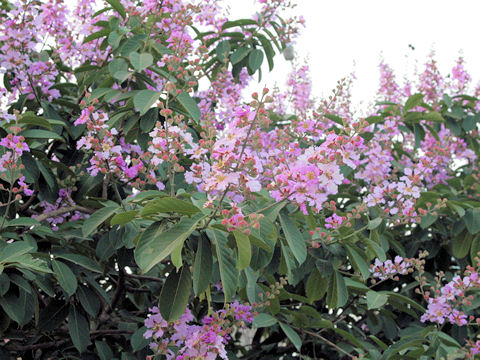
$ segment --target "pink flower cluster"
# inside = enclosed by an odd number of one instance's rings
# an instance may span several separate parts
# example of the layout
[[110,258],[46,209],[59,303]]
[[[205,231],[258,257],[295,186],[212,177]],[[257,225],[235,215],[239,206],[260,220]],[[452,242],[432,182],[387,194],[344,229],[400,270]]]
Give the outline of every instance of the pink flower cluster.
[[[230,334],[234,325],[242,327],[253,321],[255,315],[251,306],[239,304],[237,301],[227,305],[225,309],[216,311],[211,315],[206,316],[201,320],[202,325],[198,325],[194,323],[194,318],[189,309],[187,309],[180,319],[169,323],[163,319],[157,306],[149,309],[151,313],[144,322],[147,330],[144,334],[144,338],[153,340],[150,344],[150,348],[158,354],[162,354],[166,356],[167,360],[193,360],[197,359],[214,360],[218,357],[228,360],[225,345],[230,338]],[[175,346],[178,350],[174,352],[171,345]]]
[[435,296],[431,297],[427,293],[428,306],[427,310],[421,318],[422,323],[428,321],[442,324],[446,321],[459,326],[467,325],[468,321],[468,318],[464,311],[457,309],[463,305],[469,305],[471,298],[467,294],[468,291],[480,288],[480,278],[478,272],[469,270],[467,270],[466,274],[463,278],[460,276],[456,276],[448,283],[435,292]]
[[370,270],[373,277],[382,280],[384,280],[392,278],[399,274],[404,275],[409,273],[412,265],[409,259],[403,258],[399,256],[396,256],[393,262],[390,260],[386,260],[385,262],[381,262],[378,258],[375,260],[374,265],[371,265]]

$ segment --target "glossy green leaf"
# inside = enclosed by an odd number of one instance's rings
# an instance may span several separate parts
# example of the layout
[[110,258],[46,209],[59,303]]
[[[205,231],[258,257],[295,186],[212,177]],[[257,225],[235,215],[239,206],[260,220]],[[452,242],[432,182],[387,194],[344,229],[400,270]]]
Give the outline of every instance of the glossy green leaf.
[[112,350],[110,348],[106,342],[97,340],[96,342],[95,340],[95,346],[97,350],[98,355],[100,358],[100,360],[110,360],[114,358]]
[[328,279],[322,276],[318,270],[314,268],[309,277],[306,284],[306,294],[310,302],[316,301],[321,299],[325,294],[327,290],[328,283]]
[[148,202],[144,207],[140,215],[144,217],[164,213],[177,213],[185,215],[193,215],[201,212],[202,211],[191,203],[177,198],[167,197],[163,197]]
[[86,256],[78,254],[68,253],[64,253],[58,254],[58,252],[55,256],[55,257],[64,259],[74,263],[86,269],[99,273],[103,273],[103,272],[98,263],[92,259]]
[[63,137],[52,131],[39,129],[29,129],[24,131],[23,131],[19,134],[21,135],[28,139],[28,138],[37,139],[52,139],[62,141],[64,141]]
[[279,323],[279,324],[283,331],[287,336],[288,338],[292,343],[298,351],[300,351],[302,344],[301,338],[299,336],[290,326],[284,323],[280,322]]
[[84,222],[82,229],[83,236],[87,237],[89,235],[100,227],[100,225],[113,215],[118,209],[118,206],[108,206],[98,210],[87,218]]
[[196,101],[186,92],[182,92],[176,98],[179,102],[185,109],[190,115],[193,120],[197,122],[200,121],[201,115],[201,113]]
[[258,70],[261,66],[263,62],[264,55],[262,51],[258,49],[254,49],[249,55],[248,60],[248,64],[251,71],[254,72]]
[[137,71],[141,71],[150,66],[153,64],[153,57],[151,54],[147,53],[142,53],[140,54],[136,52],[132,52],[129,57],[130,61],[133,66]]
[[349,259],[351,262],[355,270],[361,274],[364,280],[368,279],[370,276],[369,265],[360,253],[355,249],[353,245],[345,245],[345,248],[347,252]]
[[276,324],[278,320],[269,314],[265,313],[259,313],[255,318],[252,324],[253,326],[254,327],[259,328],[266,327],[270,327]]
[[232,250],[227,246],[227,235],[222,231],[215,229],[208,229],[207,233],[209,237],[215,245],[216,254],[219,266],[220,275],[225,298],[225,302],[230,300],[236,292],[237,286],[238,272]]
[[151,339],[147,339],[143,336],[147,329],[144,325],[135,331],[130,340],[133,352],[136,352],[148,346],[151,341]]
[[385,305],[388,300],[388,295],[386,294],[374,291],[368,291],[366,294],[367,306],[369,310],[370,310],[382,307],[384,305]]
[[139,213],[139,210],[132,210],[124,212],[114,215],[111,220],[110,223],[111,226],[118,225],[122,226],[130,222],[134,219],[136,218]]
[[457,259],[461,259],[468,255],[472,242],[472,235],[469,233],[464,231],[463,233],[458,236],[454,237],[452,240],[452,249],[453,257],[454,255]]
[[165,231],[163,231],[163,226],[158,222],[151,225],[144,231],[139,240],[135,252],[135,260],[138,266],[145,272],[149,271],[154,266],[165,258],[190,236],[190,235],[196,228],[199,221],[204,215],[200,214],[192,218],[184,217],[176,225]]
[[159,98],[160,94],[161,93],[150,90],[141,90],[135,94],[134,99],[134,105],[136,110],[140,112],[141,115],[144,115],[155,103]]
[[301,264],[305,261],[307,255],[307,251],[305,242],[302,235],[295,224],[291,219],[285,212],[281,212],[279,216],[283,231],[288,244],[297,261]]
[[115,11],[124,19],[126,19],[126,12],[123,6],[119,0],[105,0],[106,2],[110,4]]
[[179,319],[185,311],[191,291],[192,285],[191,275],[188,267],[184,266],[177,272],[172,272],[168,276],[160,294],[159,308],[163,318],[170,322]]
[[198,295],[206,291],[209,285],[211,280],[213,267],[212,266],[212,253],[210,244],[209,240],[202,236],[199,239],[197,251],[195,257],[193,275],[193,287],[195,295]]
[[12,243],[7,243],[0,253],[0,264],[3,263],[13,262],[22,255],[34,250],[34,247],[26,242],[22,241],[17,241]]
[[414,94],[408,98],[404,106],[404,112],[406,112],[420,105],[423,101],[424,95],[422,94]]
[[220,42],[219,42],[216,48],[217,59],[220,61],[224,61],[228,56],[230,52],[231,48],[230,43],[228,40],[224,40]]
[[52,264],[53,270],[58,280],[60,285],[70,297],[76,292],[77,288],[77,278],[68,266],[62,262],[54,260],[52,260]]
[[348,297],[348,293],[344,278],[337,270],[334,270],[329,280],[328,288],[327,293],[327,305],[331,308],[336,308],[341,307],[346,304]]
[[71,306],[68,317],[68,328],[70,337],[76,349],[81,353],[85,352],[85,351],[90,343],[90,329],[88,321],[76,306]]
[[246,234],[238,230],[234,231],[234,236],[236,241],[238,253],[237,268],[239,271],[243,270],[249,266],[251,261],[252,251],[249,236]]
[[480,208],[475,208],[473,209],[467,209],[465,215],[463,219],[469,233],[473,235],[474,235],[480,231]]

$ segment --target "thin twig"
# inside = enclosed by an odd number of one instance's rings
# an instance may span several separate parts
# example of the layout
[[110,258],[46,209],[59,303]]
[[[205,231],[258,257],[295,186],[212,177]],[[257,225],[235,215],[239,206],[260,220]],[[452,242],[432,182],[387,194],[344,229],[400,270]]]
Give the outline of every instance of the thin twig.
[[36,220],[40,222],[45,220],[51,217],[55,217],[66,213],[74,211],[78,211],[89,214],[92,214],[96,211],[93,209],[85,208],[85,207],[77,205],[71,205],[73,206],[68,206],[46,213],[40,215],[35,218]]

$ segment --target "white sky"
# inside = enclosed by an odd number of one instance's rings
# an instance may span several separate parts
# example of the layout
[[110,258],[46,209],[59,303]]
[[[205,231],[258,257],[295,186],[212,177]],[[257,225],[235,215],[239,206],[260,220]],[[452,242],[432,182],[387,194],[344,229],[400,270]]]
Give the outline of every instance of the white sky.
[[[297,6],[293,12],[303,15],[307,23],[295,46],[298,60],[307,59],[311,72],[314,96],[328,96],[338,80],[354,71],[357,77],[353,90],[354,102],[373,100],[379,81],[378,64],[382,56],[393,68],[399,81],[407,73],[411,74],[417,65],[421,71],[431,49],[435,50],[439,68],[443,73],[450,72],[461,50],[466,61],[466,68],[472,76],[475,85],[480,79],[480,23],[478,19],[480,12],[480,0],[316,0],[296,0]],[[261,85],[277,82],[282,85],[291,65],[279,56],[275,56],[275,69],[263,79]],[[231,19],[251,16],[254,0],[224,0],[231,10]],[[415,46],[415,51],[409,48],[409,43]]]

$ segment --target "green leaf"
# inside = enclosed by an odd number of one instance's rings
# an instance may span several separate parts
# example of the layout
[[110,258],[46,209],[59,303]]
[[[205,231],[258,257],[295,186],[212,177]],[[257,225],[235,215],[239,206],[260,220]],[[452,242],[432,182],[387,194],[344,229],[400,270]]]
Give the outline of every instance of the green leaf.
[[475,208],[471,209],[467,209],[465,215],[463,219],[469,233],[473,235],[480,231],[480,208]]
[[258,328],[266,327],[270,327],[276,324],[278,320],[269,314],[265,313],[259,313],[255,318],[252,324],[253,327]]
[[143,336],[147,329],[144,325],[135,331],[130,340],[133,352],[136,352],[148,346],[151,341],[151,339],[147,339]]
[[279,323],[279,324],[283,331],[287,336],[294,346],[295,346],[298,351],[300,351],[302,344],[301,338],[299,336],[290,326],[284,323],[280,322]]
[[84,285],[80,285],[77,292],[77,296],[84,310],[90,315],[94,318],[98,315],[99,311],[100,311],[101,305],[100,301],[96,293]]
[[0,264],[2,263],[15,262],[15,259],[33,250],[34,248],[33,246],[23,241],[17,241],[12,243],[7,243],[6,246],[1,249],[0,256]]
[[251,71],[254,72],[258,70],[261,66],[263,62],[264,55],[262,51],[258,49],[254,49],[250,54],[248,60],[248,64]]
[[366,294],[367,306],[369,310],[370,310],[382,307],[388,300],[388,295],[383,293],[381,293],[374,291],[368,291]]
[[345,248],[347,252],[349,258],[355,270],[359,272],[362,276],[364,280],[368,279],[370,276],[369,266],[366,261],[361,255],[353,246],[345,244]]
[[18,124],[22,125],[26,125],[39,126],[49,129],[51,129],[51,125],[45,118],[37,116],[38,115],[32,114],[34,113],[29,111],[24,114],[20,116],[22,117],[18,120]]
[[405,113],[410,110],[420,105],[423,101],[424,95],[422,94],[415,94],[411,96],[410,96],[408,100],[406,102],[404,107],[404,111]]
[[110,31],[110,29],[106,28],[103,29],[89,35],[83,40],[83,44],[87,43],[94,40],[104,37],[109,35]]
[[472,242],[472,235],[469,233],[464,231],[463,233],[453,238],[452,245],[452,255],[458,259],[461,259],[468,255]]
[[328,286],[327,295],[327,304],[329,308],[336,308],[341,307],[346,304],[348,297],[348,292],[346,286],[345,281],[341,274],[336,270],[334,270],[330,278]]
[[368,225],[367,229],[372,230],[377,228],[382,223],[383,219],[384,218],[378,217],[377,218],[370,220]]
[[193,215],[201,212],[202,211],[191,203],[180,199],[169,197],[162,197],[164,198],[155,199],[147,203],[141,212],[141,216],[144,217],[152,215],[156,215],[160,213],[177,213],[185,215]]
[[328,284],[328,280],[321,275],[318,269],[314,268],[309,277],[306,284],[306,294],[310,302],[316,301],[321,299],[326,293]]
[[307,252],[306,245],[302,235],[295,224],[291,219],[285,212],[280,212],[279,216],[283,231],[288,244],[293,254],[297,261],[301,264],[306,260]]
[[86,318],[84,317],[76,306],[71,306],[69,313],[68,320],[68,327],[70,336],[75,347],[82,354],[87,348],[90,343],[90,331],[89,324]]
[[193,282],[193,286],[194,292],[197,296],[207,290],[209,284],[212,276],[212,269],[213,271],[212,262],[212,253],[210,244],[209,240],[202,235],[199,240],[194,265]]
[[183,217],[178,224],[175,225],[166,231],[163,231],[163,227],[157,222],[149,226],[142,234],[135,250],[135,260],[138,266],[145,272],[149,271],[154,266],[165,258],[186,240],[195,229],[199,221],[203,217],[202,213],[192,218]]
[[425,217],[424,215],[421,219],[420,227],[423,229],[425,229],[431,226],[438,218],[438,216],[434,215],[433,215],[429,213]]
[[159,98],[160,94],[161,93],[150,90],[140,90],[134,97],[134,105],[136,110],[140,112],[141,115],[144,115],[152,106]]
[[224,40],[220,42],[219,42],[216,48],[217,59],[222,62],[227,58],[229,53],[230,53],[231,48],[230,43],[228,40]]
[[98,263],[92,259],[86,256],[77,254],[69,253],[65,253],[61,254],[54,254],[55,256],[56,257],[64,259],[74,263],[85,268],[86,269],[99,273],[103,273],[103,272]]
[[23,226],[27,226],[27,227],[39,225],[41,224],[36,220],[32,218],[23,217],[19,217],[8,222],[9,223],[5,226],[17,226],[15,227]]
[[230,60],[233,65],[237,64],[238,63],[242,60],[250,53],[251,49],[247,47],[242,47],[240,48],[239,48],[231,55]]
[[126,12],[123,6],[119,0],[106,0],[106,2],[110,4],[115,11],[125,20],[126,18]]
[[77,288],[77,278],[68,266],[60,261],[52,260],[52,264],[53,270],[58,280],[60,285],[65,291],[70,297],[76,292]]
[[190,115],[194,121],[198,122],[199,121],[201,117],[201,113],[195,100],[186,92],[181,92],[177,97],[177,99],[180,103]]
[[53,139],[61,141],[64,141],[63,137],[52,131],[47,130],[35,129],[30,129],[23,131],[19,134],[26,138],[41,139]]
[[231,249],[228,246],[228,242],[227,237],[224,232],[212,228],[207,230],[208,235],[215,245],[217,258],[219,266],[220,276],[225,297],[225,302],[229,301],[236,292],[237,286],[238,273]]
[[110,348],[106,342],[97,340],[96,342],[95,340],[95,346],[97,350],[98,355],[100,358],[100,360],[110,360],[114,358],[112,350]]
[[83,236],[87,237],[87,236],[98,229],[100,225],[113,215],[118,209],[118,206],[108,206],[98,210],[87,218],[84,222],[82,229]]
[[237,269],[241,271],[248,267],[250,264],[252,253],[252,251],[249,236],[246,234],[238,230],[233,231],[237,246],[238,253]]
[[173,321],[179,319],[185,311],[191,291],[192,283],[191,274],[187,267],[185,266],[181,268],[180,272],[171,272],[167,278],[160,294],[159,307],[161,314],[166,321]]
[[130,54],[129,58],[131,63],[137,71],[141,71],[150,66],[153,64],[153,57],[151,54],[147,53],[142,53],[140,54],[136,52],[134,52]]
[[136,218],[139,213],[139,210],[132,210],[124,212],[114,215],[116,216],[113,216],[110,222],[111,227],[112,226],[117,225],[123,226],[131,221]]
[[40,311],[39,316],[38,324],[39,330],[44,331],[52,331],[56,329],[63,323],[67,316],[69,312],[69,303],[67,302],[56,300],[52,300],[47,306]]

